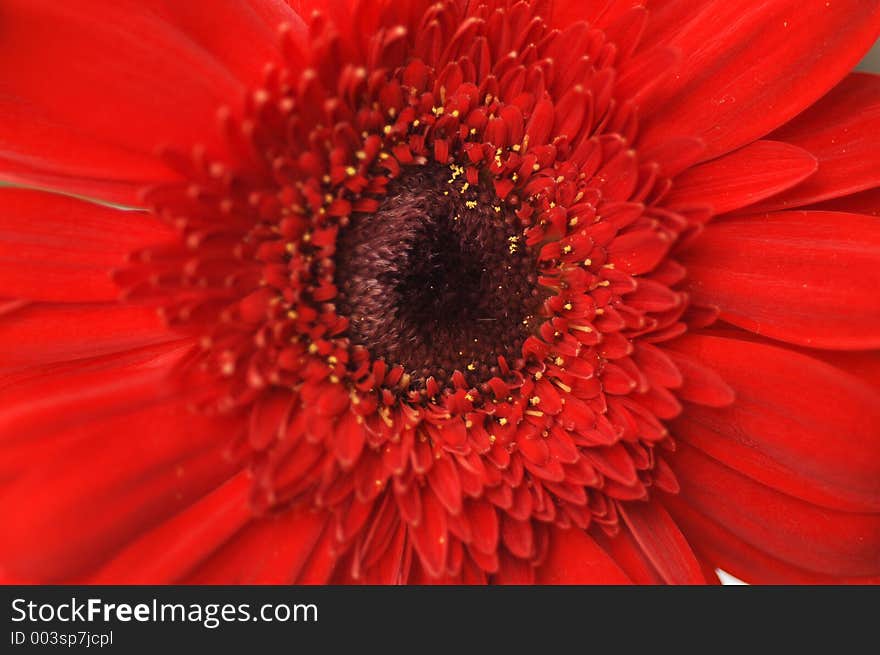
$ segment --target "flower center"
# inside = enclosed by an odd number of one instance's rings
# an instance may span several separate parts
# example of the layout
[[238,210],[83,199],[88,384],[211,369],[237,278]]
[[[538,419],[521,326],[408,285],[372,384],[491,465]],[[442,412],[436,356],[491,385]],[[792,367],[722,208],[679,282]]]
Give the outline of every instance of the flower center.
[[542,299],[536,284],[535,254],[523,243],[517,217],[498,200],[488,184],[472,186],[459,176],[458,168],[430,164],[408,167],[390,184],[384,202],[374,214],[355,214],[339,237],[336,275],[341,313],[350,319],[349,335],[353,343],[365,346],[374,358],[402,365],[418,387],[431,376],[440,384],[448,384],[454,371],[462,372],[471,383],[490,379],[506,367],[522,367],[522,343],[532,331],[533,317]]

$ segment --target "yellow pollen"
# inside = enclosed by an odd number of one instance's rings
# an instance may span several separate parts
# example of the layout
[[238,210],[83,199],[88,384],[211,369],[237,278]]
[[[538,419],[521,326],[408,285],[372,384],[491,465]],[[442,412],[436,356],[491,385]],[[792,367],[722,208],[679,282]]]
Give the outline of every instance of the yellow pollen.
[[572,310],[573,306],[572,303],[568,302],[563,306],[565,310],[569,311]]
[[295,320],[298,318],[298,314],[299,313],[294,310],[289,310],[287,313],[288,318]]
[[562,366],[564,363],[564,359],[561,357],[556,357],[554,361],[554,363],[558,366]]
[[352,176],[356,175],[357,171],[353,166],[347,166],[345,170],[346,174],[351,177]]
[[466,366],[469,371],[473,371],[477,368],[476,367],[474,363],[470,363]]
[[563,255],[564,254],[570,254],[572,251],[572,246],[568,245],[567,245],[562,248]]
[[318,347],[316,344],[312,343],[308,346],[308,352],[312,354],[314,354],[318,351]]
[[529,403],[533,406],[534,406],[540,403],[541,401],[540,397],[536,395],[537,396],[534,396],[529,399]]
[[489,440],[490,444],[494,444],[496,440],[496,436],[494,435],[489,435]]
[[392,127],[389,125],[385,125],[383,128],[383,133],[386,135],[390,134],[392,130]]
[[329,381],[333,384],[337,384],[341,381],[339,377],[335,375],[331,375],[330,377],[329,375]]
[[508,421],[508,419],[504,417],[502,417],[498,421],[501,426],[503,426],[507,425]]

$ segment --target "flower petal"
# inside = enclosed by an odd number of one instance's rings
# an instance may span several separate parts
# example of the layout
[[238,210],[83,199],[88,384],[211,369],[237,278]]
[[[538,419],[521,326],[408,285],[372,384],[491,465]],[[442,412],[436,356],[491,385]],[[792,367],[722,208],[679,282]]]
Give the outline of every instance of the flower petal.
[[701,584],[705,582],[701,567],[684,536],[664,508],[657,502],[642,503],[633,502],[619,504],[620,512],[635,539],[655,568],[665,581],[670,584]]
[[155,218],[141,212],[121,211],[68,197],[31,190],[4,188],[0,190],[0,287],[22,299],[63,302],[87,302],[117,300],[119,289],[111,278],[111,269],[124,265],[130,252],[139,247],[162,243],[173,237],[171,231]]
[[118,305],[106,303],[87,304],[32,304],[0,316],[0,369],[32,366],[100,356],[179,339],[165,327],[154,308],[134,305]]
[[819,164],[818,172],[794,188],[761,204],[759,210],[767,210],[797,207],[855,193],[880,186],[880,153],[876,147],[876,139],[880,126],[880,76],[855,72],[846,78],[821,100],[787,124],[772,134],[771,138],[805,149],[818,158]]
[[[0,487],[0,507],[7,533],[0,548],[1,567],[15,579],[34,582],[68,581],[88,573],[136,536],[189,505],[232,474],[234,464],[224,457],[232,425],[192,413],[181,400],[116,412],[102,419],[84,423],[73,420],[71,426],[58,425],[50,434],[26,437],[4,431],[3,450],[4,469],[16,462],[28,462],[14,473],[4,470]],[[137,575],[138,569],[132,568],[128,575]],[[158,581],[148,576],[143,580]]]
[[664,204],[670,207],[710,206],[715,214],[725,213],[754,203],[792,187],[812,175],[817,169],[817,162],[814,156],[802,148],[775,141],[757,141],[724,156],[691,168],[676,178],[672,190],[664,199]]
[[89,584],[158,584],[176,581],[211,555],[253,518],[248,500],[252,484],[249,475],[243,471],[232,477],[223,484],[167,521],[132,542],[89,580]]
[[875,217],[842,213],[794,211],[729,218],[710,225],[681,257],[689,273],[688,290],[697,303],[720,307],[722,319],[751,331],[795,344],[832,349],[864,349],[880,347],[880,305],[877,301],[877,290],[880,283],[880,224]]
[[641,49],[677,47],[684,55],[675,76],[668,79],[661,94],[653,94],[650,105],[639,108],[645,118],[640,138],[641,146],[659,143],[675,136],[697,136],[707,141],[706,159],[729,152],[767,134],[813,103],[849,72],[872,45],[880,28],[880,3],[851,0],[806,3],[795,0],[773,0],[757,3],[746,0],[709,0],[696,7],[688,0],[671,0],[652,13]]
[[182,584],[292,584],[308,560],[327,526],[329,513],[312,511],[308,506],[300,505],[284,513],[250,521],[233,539],[223,545],[206,561],[182,580]]
[[626,584],[631,582],[615,561],[585,532],[577,528],[564,529],[552,528],[549,537],[549,549],[545,560],[536,572],[536,583],[541,584]]
[[708,364],[736,391],[736,403],[724,408],[689,407],[670,427],[674,435],[735,470],[773,488],[812,503],[843,511],[880,511],[880,392],[847,373],[816,359],[773,345],[713,336],[689,335],[673,345]]
[[843,577],[811,572],[775,558],[744,541],[704,515],[692,509],[677,497],[669,497],[665,502],[688,538],[714,566],[730,573],[743,581],[754,584],[880,584],[880,577]]
[[880,576],[880,514],[841,512],[819,507],[772,489],[736,472],[686,444],[680,444],[671,464],[682,487],[678,497],[682,502],[710,518],[753,547],[794,566],[818,573],[843,577]]
[[[270,13],[256,2],[178,3],[162,0],[106,2],[85,0],[74,5],[43,0],[10,0],[3,5],[4,45],[0,54],[0,166],[4,179],[136,205],[138,187],[178,177],[155,157],[157,147],[172,143],[188,151],[198,143],[221,156],[225,151],[215,117],[219,106],[240,107],[246,86],[255,84],[272,51]],[[212,29],[218,20],[236,29]],[[269,5],[278,11],[278,1]]]

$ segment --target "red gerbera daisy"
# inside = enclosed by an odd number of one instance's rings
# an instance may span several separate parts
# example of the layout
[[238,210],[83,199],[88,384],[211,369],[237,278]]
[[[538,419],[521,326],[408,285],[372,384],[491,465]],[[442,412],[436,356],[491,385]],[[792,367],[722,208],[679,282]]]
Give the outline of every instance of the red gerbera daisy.
[[848,72],[880,32],[880,2],[865,0],[594,0],[386,0],[338,1],[6,0],[0,12],[0,173],[5,180],[45,190],[0,190],[0,438],[3,578],[23,582],[699,583],[721,568],[752,582],[876,582],[880,573],[880,189],[880,79]]

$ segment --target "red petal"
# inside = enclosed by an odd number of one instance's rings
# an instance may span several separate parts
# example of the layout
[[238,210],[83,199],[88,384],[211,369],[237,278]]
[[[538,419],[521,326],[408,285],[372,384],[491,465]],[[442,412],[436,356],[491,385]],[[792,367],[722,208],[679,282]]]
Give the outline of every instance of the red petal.
[[612,537],[607,536],[604,532],[600,531],[593,535],[596,541],[615,561],[625,573],[635,584],[658,585],[665,583],[663,579],[656,570],[629,530],[623,529]]
[[[192,414],[183,402],[174,402],[135,411],[119,411],[105,419],[80,425],[73,416],[69,424],[44,437],[13,440],[4,437],[3,462],[27,461],[27,469],[20,467],[13,475],[4,470],[0,499],[7,532],[0,551],[4,568],[32,581],[61,581],[89,572],[136,536],[184,508],[231,475],[235,465],[224,457],[229,438],[235,437],[236,425]],[[133,566],[130,575],[138,575],[140,569]]]
[[710,519],[690,508],[678,498],[670,498],[665,501],[677,522],[690,540],[715,566],[734,575],[743,581],[754,584],[880,584],[880,578],[876,577],[849,578],[825,575],[808,571],[777,559],[743,541]]
[[155,309],[150,307],[102,304],[33,304],[0,316],[0,369],[38,365],[99,356],[133,349],[147,345],[166,342],[178,337],[164,326]]
[[502,528],[501,532],[502,540],[508,551],[518,558],[527,559],[533,556],[534,552],[534,537],[530,519],[518,520],[511,518],[508,514],[504,514],[502,518]]
[[858,192],[880,186],[880,153],[875,146],[880,124],[880,77],[856,72],[847,77],[820,101],[774,133],[771,137],[803,148],[819,159],[818,173],[789,191],[760,204],[760,210],[796,207]]
[[[169,383],[169,373],[189,348],[174,343],[96,358],[21,370],[5,375],[0,388],[0,443],[22,443],[35,436],[55,433],[59,430],[95,419],[137,410],[178,393],[177,385]],[[7,465],[9,454],[0,460],[0,465]]]
[[182,584],[292,584],[315,548],[327,524],[327,514],[313,511],[308,507],[300,506],[278,515],[252,521],[196,570],[181,581]]
[[797,567],[828,575],[861,577],[880,575],[880,514],[846,513],[819,507],[776,491],[738,473],[685,444],[681,444],[671,462],[681,485],[680,499],[689,506],[717,522],[742,540],[778,559]]
[[880,188],[876,188],[839,198],[835,198],[808,206],[806,209],[862,214],[874,216],[880,216]]
[[112,269],[124,265],[129,254],[135,249],[167,241],[174,234],[156,219],[143,213],[118,210],[67,197],[30,190],[5,188],[0,190],[0,286],[18,298],[64,302],[86,302],[116,300],[120,291],[111,278]]
[[626,273],[633,275],[642,274],[651,270],[662,261],[669,249],[671,243],[665,233],[649,229],[640,229],[623,234],[615,238],[609,248],[609,258],[616,267]]
[[445,569],[449,539],[447,530],[446,511],[432,491],[426,489],[421,493],[423,510],[418,524],[409,528],[409,532],[414,546],[419,554],[421,562],[428,574],[432,577],[439,577]]
[[88,581],[92,584],[161,584],[176,581],[204,560],[229,539],[252,518],[248,498],[252,483],[248,474],[242,472],[174,517],[133,542]]
[[812,175],[818,168],[816,158],[805,149],[775,141],[758,141],[724,156],[689,169],[677,178],[671,191],[664,199],[664,204],[671,207],[711,206],[714,214],[720,214],[752,204],[792,187]]
[[457,467],[450,454],[446,453],[435,461],[428,475],[428,482],[437,497],[449,513],[455,515],[460,514],[462,507],[462,489]]
[[696,359],[680,352],[677,346],[678,342],[674,342],[666,351],[682,375],[683,381],[682,386],[674,391],[680,399],[701,405],[713,407],[723,407],[732,403],[736,397],[730,386],[710,367],[711,363]]
[[635,539],[663,579],[670,584],[703,584],[705,580],[699,563],[691,550],[690,546],[673,520],[662,506],[656,502],[643,503],[639,502],[619,503],[619,510]]
[[628,584],[632,582],[621,569],[619,565],[585,532],[577,528],[563,529],[552,527],[549,534],[549,547],[546,559],[536,572],[536,582],[540,584]]
[[468,504],[467,512],[472,532],[472,547],[483,553],[492,553],[496,551],[499,537],[499,522],[496,509],[489,502],[476,501]]
[[650,106],[642,106],[640,113],[646,117],[640,139],[643,145],[658,143],[675,136],[689,135],[704,138],[707,144],[706,160],[758,139],[808,107],[850,71],[875,41],[880,25],[880,5],[856,0],[805,3],[797,0],[770,0],[758,3],[707,0],[695,8],[691,0],[671,0],[651,14],[642,51],[655,46],[679,48],[684,56],[675,76],[668,79],[661,94],[654,95]]
[[177,177],[153,156],[157,146],[171,143],[188,150],[198,143],[221,153],[224,147],[214,118],[220,105],[240,105],[245,86],[257,86],[265,63],[279,58],[275,52],[277,20],[297,20],[295,13],[282,9],[283,3],[179,3],[160,0],[107,2],[83,0],[75,6],[42,0],[10,0],[3,5],[4,45],[0,57],[0,137],[4,177],[134,205],[140,185]]
[[866,349],[880,347],[880,303],[876,302],[880,273],[880,225],[876,218],[854,214],[794,211],[726,219],[710,225],[682,257],[689,273],[689,291],[697,303],[718,306],[724,320],[757,333],[801,345],[834,349]]
[[674,434],[735,470],[775,489],[813,503],[844,511],[880,511],[880,391],[826,363],[776,346],[733,339],[693,335],[680,340],[676,346],[712,366],[736,392],[736,402],[729,407],[718,409],[691,407],[671,426]]

